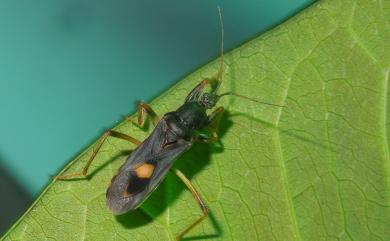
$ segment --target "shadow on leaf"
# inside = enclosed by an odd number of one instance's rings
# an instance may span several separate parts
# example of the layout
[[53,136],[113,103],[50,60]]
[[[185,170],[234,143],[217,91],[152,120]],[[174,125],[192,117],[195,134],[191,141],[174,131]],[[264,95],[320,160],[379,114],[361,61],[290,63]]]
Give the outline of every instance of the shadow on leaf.
[[115,216],[115,219],[125,227],[131,229],[139,227],[147,224],[153,221],[152,218],[151,218],[141,210],[139,209],[126,213],[121,215]]

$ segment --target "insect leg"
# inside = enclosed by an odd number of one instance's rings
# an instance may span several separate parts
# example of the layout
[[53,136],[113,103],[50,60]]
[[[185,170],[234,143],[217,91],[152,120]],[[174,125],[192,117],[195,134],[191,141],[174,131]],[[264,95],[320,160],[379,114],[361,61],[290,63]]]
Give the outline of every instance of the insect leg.
[[180,171],[180,170],[176,169],[174,171],[176,175],[180,178],[191,192],[198,203],[203,213],[203,215],[179,234],[179,235],[176,236],[176,240],[179,240],[192,229],[207,217],[209,212],[207,207],[205,203],[198,192],[192,184],[190,180]]
[[199,97],[204,88],[207,84],[210,84],[213,93],[218,87],[220,83],[220,80],[216,78],[211,78],[209,79],[205,79],[203,80],[195,86],[187,96],[185,102],[195,101],[198,100]]
[[221,118],[222,118],[224,112],[224,108],[223,107],[219,107],[214,111],[212,112],[208,118],[208,129],[210,130],[211,134],[212,135],[208,138],[201,136],[198,137],[197,141],[205,143],[210,143],[215,142],[218,138],[217,130],[218,130]]
[[67,179],[71,179],[79,177],[85,177],[87,174],[90,166],[97,154],[107,138],[110,137],[115,137],[121,139],[126,140],[137,145],[141,143],[140,141],[128,135],[112,130],[107,130],[102,136],[100,140],[97,145],[96,149],[94,149],[93,153],[84,167],[81,172],[75,173],[56,176],[55,175],[55,179],[65,180]]
[[146,115],[148,115],[151,119],[154,125],[156,126],[160,119],[160,118],[152,108],[147,104],[141,101],[138,105],[138,112],[137,119],[137,123],[131,118],[127,118],[129,119],[136,124],[137,124],[142,127],[144,124],[145,123]]

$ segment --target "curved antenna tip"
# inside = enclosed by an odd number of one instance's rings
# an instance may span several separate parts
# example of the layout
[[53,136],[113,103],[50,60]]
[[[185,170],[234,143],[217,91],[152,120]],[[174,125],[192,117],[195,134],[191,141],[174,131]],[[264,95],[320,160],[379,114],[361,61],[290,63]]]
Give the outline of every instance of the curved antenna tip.
[[220,86],[222,81],[222,78],[224,70],[224,29],[222,13],[221,7],[218,4],[217,7],[219,16],[221,31],[221,47],[220,51],[221,53],[220,58],[220,62],[219,69],[217,74],[214,78],[218,80],[218,84],[214,90],[214,93],[216,93]]

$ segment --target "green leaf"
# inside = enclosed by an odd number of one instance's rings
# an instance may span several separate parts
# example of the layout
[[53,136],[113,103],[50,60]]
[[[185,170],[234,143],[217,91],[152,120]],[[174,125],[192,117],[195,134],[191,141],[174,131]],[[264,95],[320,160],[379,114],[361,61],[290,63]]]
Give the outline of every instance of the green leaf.
[[[189,234],[203,240],[207,238],[218,240],[390,240],[390,176],[389,143],[390,113],[387,106],[390,63],[390,2],[383,0],[372,1],[362,0],[324,0],[315,4],[287,22],[227,54],[225,59],[226,67],[222,89],[229,90],[266,102],[286,106],[281,108],[256,103],[233,97],[225,97],[219,103],[227,108],[220,132],[220,143],[213,145],[196,145],[175,163],[188,175],[205,199],[211,211],[211,217]],[[173,240],[176,234],[200,216],[200,210],[190,193],[171,173],[160,187],[138,211],[115,217],[105,206],[105,191],[109,181],[126,157],[122,152],[135,147],[122,141],[111,139],[103,148],[92,167],[91,180],[53,181],[24,216],[17,222],[5,236],[6,240]],[[200,69],[174,86],[151,103],[158,113],[163,114],[180,106],[189,90],[202,79],[214,75],[218,68],[218,62],[213,62]],[[65,168],[65,173],[72,173],[81,169],[92,152],[93,145]],[[148,133],[125,121],[114,129],[144,139]]]

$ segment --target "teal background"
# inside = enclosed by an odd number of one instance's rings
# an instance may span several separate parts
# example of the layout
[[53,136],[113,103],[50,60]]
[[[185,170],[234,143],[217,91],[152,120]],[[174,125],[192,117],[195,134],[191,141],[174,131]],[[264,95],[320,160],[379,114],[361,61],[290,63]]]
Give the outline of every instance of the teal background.
[[190,72],[218,56],[220,44],[219,35],[220,31],[217,8],[218,3],[222,7],[225,29],[225,51],[231,49],[281,22],[312,2],[308,0],[240,1],[180,1],[176,0],[154,1],[132,1],[38,0],[34,1],[22,0],[17,1],[5,0],[0,2],[0,147],[0,164],[32,196],[37,195],[50,179],[50,175],[54,175],[68,162],[95,139],[106,129],[111,127],[125,115],[134,113],[137,100],[149,101]]

